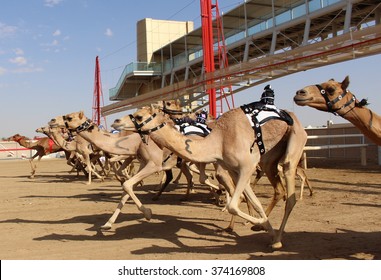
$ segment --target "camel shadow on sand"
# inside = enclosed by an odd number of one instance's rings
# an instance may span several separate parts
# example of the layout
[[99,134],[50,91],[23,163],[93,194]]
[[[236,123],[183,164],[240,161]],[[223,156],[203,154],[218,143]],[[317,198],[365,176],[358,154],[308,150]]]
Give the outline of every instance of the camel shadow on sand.
[[[99,226],[109,218],[108,214],[72,217],[68,219],[52,221],[25,220],[19,219],[0,221],[2,223],[70,224],[83,223],[92,225],[85,230],[91,234],[66,234],[54,233],[33,238],[33,240],[42,242],[47,241],[79,242],[94,241],[106,242],[111,247],[113,242],[126,240],[125,247],[129,248],[128,243],[132,241],[134,245],[138,243],[141,248],[131,250],[130,254],[138,256],[153,254],[153,255],[166,254],[171,254],[172,258],[176,253],[181,254],[188,252],[193,254],[196,259],[198,254],[203,255],[208,254],[211,259],[219,258],[219,255],[230,255],[229,259],[237,259],[242,258],[242,254],[246,254],[248,259],[276,260],[339,259],[381,259],[381,232],[358,232],[347,229],[338,229],[334,232],[285,232],[284,237],[284,247],[279,251],[272,251],[269,246],[270,238],[266,232],[253,232],[252,234],[240,236],[239,233],[226,233],[217,223],[221,224],[224,220],[212,218],[187,218],[156,214],[150,222],[145,221],[140,214],[121,214],[114,230],[103,232],[99,230]],[[164,239],[166,246],[161,245]],[[131,223],[127,225],[119,226],[126,223]]]

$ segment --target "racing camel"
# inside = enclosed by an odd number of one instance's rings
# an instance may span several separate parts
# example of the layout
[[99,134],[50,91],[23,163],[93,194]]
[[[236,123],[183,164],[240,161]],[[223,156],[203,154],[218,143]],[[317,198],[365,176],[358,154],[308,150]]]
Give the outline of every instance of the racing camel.
[[[110,229],[115,221],[124,205],[130,197],[147,220],[151,220],[152,211],[141,203],[134,193],[133,187],[146,177],[157,172],[169,170],[175,166],[177,162],[177,157],[170,157],[171,151],[160,147],[153,141],[143,142],[138,133],[133,133],[127,136],[120,136],[100,129],[97,125],[93,123],[81,112],[75,112],[62,117],[57,117],[49,122],[49,126],[63,126],[76,131],[81,136],[93,144],[100,149],[114,155],[127,156],[126,162],[131,162],[134,158],[138,157],[140,161],[140,169],[135,175],[123,183],[123,192],[121,200],[113,214],[110,218],[101,228],[105,230]],[[207,181],[206,175],[201,174],[200,179],[201,184]]]
[[341,83],[332,79],[321,84],[307,86],[297,91],[294,100],[297,105],[302,106],[309,106],[316,109],[336,114],[347,120],[357,127],[362,133],[379,146],[381,145],[381,117],[365,106],[368,104],[366,99],[358,100],[353,93],[348,90],[349,82],[349,78],[347,75]]
[[[36,173],[37,165],[40,161],[42,157],[56,152],[63,151],[65,150],[55,143],[52,139],[48,137],[44,137],[34,140],[28,138],[19,134],[16,134],[6,139],[9,141],[14,141],[18,143],[25,148],[32,149],[36,150],[36,153],[29,159],[31,167],[31,174],[29,178],[33,179]],[[33,163],[33,160],[38,156],[37,163]]]
[[80,136],[78,135],[70,141],[64,138],[61,132],[61,128],[55,127],[46,126],[46,127],[37,128],[36,132],[43,133],[53,138],[57,144],[65,150],[71,152],[71,156],[67,161],[67,165],[71,165],[71,161],[73,157],[77,154],[81,156],[88,170],[87,175],[88,179],[86,183],[88,185],[90,185],[92,181],[92,173],[99,179],[103,182],[104,178],[96,172],[95,167],[92,166],[92,162],[97,161],[100,163],[103,170],[104,171],[103,167],[99,160],[100,156],[99,151],[95,151],[89,142]]
[[[260,145],[256,144],[257,137],[242,108],[236,108],[225,113],[216,121],[210,134],[201,140],[192,139],[179,133],[171,123],[168,117],[164,115],[152,107],[144,107],[133,114],[114,121],[113,128],[137,131],[144,137],[148,137],[159,145],[169,149],[182,158],[191,162],[210,163],[217,163],[228,170],[235,184],[235,189],[226,207],[230,214],[237,215],[255,225],[260,225],[267,229],[272,237],[272,249],[278,249],[282,247],[281,239],[289,216],[296,202],[295,187],[295,178],[297,166],[302,155],[305,144],[307,140],[307,135],[296,116],[290,113],[293,120],[293,126],[282,120],[276,119],[269,120],[261,128],[261,137],[266,151],[261,156]],[[268,208],[273,208],[280,198],[284,197],[283,188],[278,178],[278,163],[282,164],[286,185],[286,202],[285,211],[279,231],[273,229],[268,219],[266,212],[250,186],[250,180],[260,161],[263,168],[274,188],[274,199]],[[246,214],[238,208],[243,192],[260,216],[259,218]]]

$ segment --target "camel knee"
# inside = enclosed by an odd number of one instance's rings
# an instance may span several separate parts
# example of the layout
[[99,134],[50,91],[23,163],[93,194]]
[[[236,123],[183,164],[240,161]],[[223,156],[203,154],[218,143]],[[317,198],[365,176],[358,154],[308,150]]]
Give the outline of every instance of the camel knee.
[[233,205],[230,203],[229,203],[226,208],[227,208],[228,212],[233,215],[238,215],[239,211],[238,207],[237,205]]

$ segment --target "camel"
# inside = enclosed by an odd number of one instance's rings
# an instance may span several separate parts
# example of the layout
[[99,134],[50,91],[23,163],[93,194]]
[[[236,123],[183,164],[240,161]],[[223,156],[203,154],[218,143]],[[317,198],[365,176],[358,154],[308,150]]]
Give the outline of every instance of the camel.
[[[311,197],[313,194],[313,190],[309,180],[307,176],[306,171],[303,167],[298,165],[296,171],[296,177],[299,178],[300,182],[301,182],[299,199],[302,200],[303,198],[304,190],[304,186],[307,185]],[[251,184],[253,188],[254,188],[257,183],[265,174],[259,167],[256,172],[256,176]],[[280,178],[280,179],[284,187],[285,183],[282,176]],[[282,174],[282,170],[278,170],[280,175]],[[279,166],[277,167],[280,169],[283,167]]]
[[[59,152],[64,150],[54,142],[51,138],[47,137],[40,138],[36,140],[33,140],[19,134],[16,134],[6,139],[9,141],[14,141],[18,143],[25,148],[32,149],[36,150],[36,153],[29,159],[31,167],[31,175],[28,177],[32,179],[36,176],[35,175],[37,167],[37,163],[39,163],[42,157],[54,153]],[[33,162],[33,160],[38,157],[36,165]]]
[[[133,187],[143,179],[148,176],[157,172],[168,170],[175,166],[177,161],[176,157],[170,157],[170,160],[164,161],[171,153],[169,150],[160,148],[155,142],[151,141],[144,143],[138,133],[133,133],[127,136],[121,136],[107,132],[98,128],[98,126],[90,121],[82,112],[77,112],[66,115],[62,118],[64,125],[71,129],[76,130],[78,134],[102,150],[114,155],[129,156],[125,162],[129,163],[135,158],[139,158],[141,163],[138,171],[133,177],[122,183],[123,187],[123,192],[121,200],[113,214],[110,218],[100,229],[107,230],[111,228],[127,200],[131,197],[139,209],[147,220],[151,219],[152,213],[151,209],[144,207],[133,192]],[[49,122],[50,125],[61,123],[57,117]]]
[[368,104],[366,99],[358,100],[353,93],[348,90],[349,82],[349,76],[346,76],[344,80],[340,83],[332,79],[321,84],[307,86],[302,89],[297,91],[293,101],[300,106],[309,106],[316,109],[336,114],[347,120],[353,124],[366,136],[377,145],[381,146],[381,116],[380,116],[365,106]]
[[54,127],[48,126],[46,127],[42,127],[36,130],[37,132],[41,132],[53,138],[56,143],[66,151],[75,152],[74,155],[72,152],[71,156],[68,160],[69,166],[72,157],[77,153],[83,158],[83,162],[85,163],[88,170],[88,179],[86,183],[88,185],[90,185],[92,181],[92,173],[103,182],[104,178],[96,172],[94,167],[91,165],[93,160],[99,161],[99,157],[100,157],[99,153],[95,152],[89,142],[78,135],[71,141],[67,141],[63,136],[61,132],[61,128],[57,126],[58,127]]
[[[262,141],[265,145],[266,151],[262,156],[259,146],[255,144],[257,136],[254,132],[242,108],[233,109],[225,113],[216,121],[210,134],[201,140],[191,139],[181,134],[169,123],[169,118],[152,107],[144,107],[133,114],[117,120],[113,123],[114,128],[137,131],[141,133],[142,137],[148,137],[159,145],[169,149],[182,158],[191,162],[210,163],[217,163],[229,172],[234,182],[235,186],[232,197],[228,199],[227,209],[233,216],[237,215],[255,225],[262,225],[272,237],[272,249],[278,249],[282,247],[282,235],[289,216],[296,202],[295,189],[295,181],[296,169],[302,155],[307,138],[307,134],[294,114],[290,113],[295,123],[291,126],[282,120],[274,119],[267,122],[262,126]],[[260,162],[274,188],[274,196],[272,201],[265,212],[260,202],[250,187],[250,179]],[[278,175],[277,163],[282,164],[287,190],[285,211],[279,231],[275,232],[271,225],[266,213],[269,213],[284,194]],[[260,217],[259,218],[246,214],[238,208],[243,192]]]

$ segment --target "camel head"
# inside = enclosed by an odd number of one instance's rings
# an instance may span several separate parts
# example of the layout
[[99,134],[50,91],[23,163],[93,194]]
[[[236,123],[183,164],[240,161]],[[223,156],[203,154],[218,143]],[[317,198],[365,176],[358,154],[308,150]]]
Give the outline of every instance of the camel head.
[[48,126],[44,126],[46,127],[41,127],[36,129],[35,131],[38,133],[42,133],[46,135],[48,135],[50,132],[50,127]]
[[367,101],[365,99],[358,101],[352,93],[347,89],[349,85],[349,77],[347,76],[341,83],[336,81],[333,79],[330,80],[321,84],[311,85],[307,86],[302,89],[297,91],[294,97],[294,101],[297,105],[302,106],[309,106],[318,110],[323,111],[334,113],[342,116],[351,110],[355,107],[361,107],[367,105]]
[[87,123],[91,123],[87,117],[85,116],[83,111],[78,111],[80,112],[76,112],[68,114],[64,116],[63,115],[63,120],[66,127],[71,130],[76,130],[81,127],[85,124]]
[[14,134],[16,135],[11,136],[5,140],[9,141],[13,141],[17,142],[21,140],[22,139],[30,139],[26,137],[19,134]]
[[153,106],[147,106],[140,109],[131,115],[127,115],[119,119],[116,119],[111,126],[115,129],[120,130],[128,130],[137,132],[141,132],[148,131],[154,129],[162,124],[170,118],[166,116],[159,110]]
[[61,128],[66,128],[64,117],[64,116],[59,115],[61,116],[58,116],[52,119],[48,122],[48,125],[52,128],[58,127]]

